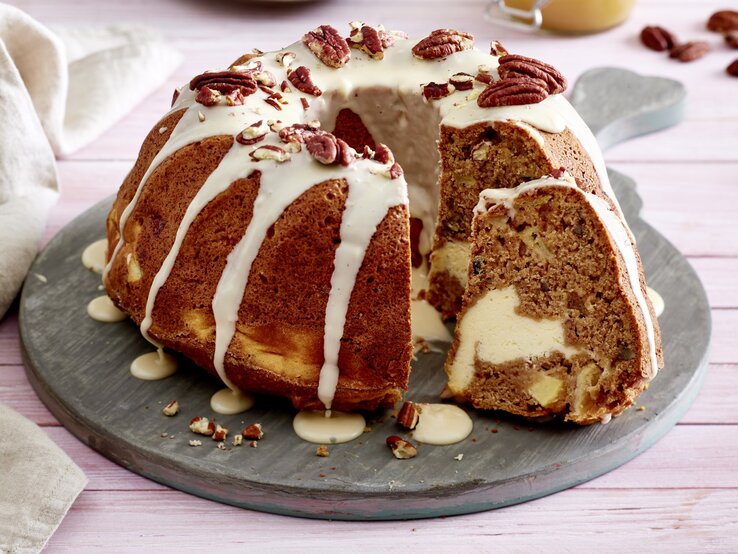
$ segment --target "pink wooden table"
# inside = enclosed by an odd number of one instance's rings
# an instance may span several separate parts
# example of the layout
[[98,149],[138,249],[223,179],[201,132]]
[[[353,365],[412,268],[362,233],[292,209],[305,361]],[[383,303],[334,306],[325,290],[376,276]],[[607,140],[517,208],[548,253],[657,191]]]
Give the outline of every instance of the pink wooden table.
[[[480,45],[499,37],[512,52],[534,55],[557,65],[572,81],[588,67],[612,65],[683,80],[690,93],[686,121],[674,129],[619,145],[606,154],[609,165],[636,179],[645,204],[644,217],[681,249],[700,274],[710,297],[714,327],[710,371],[699,398],[677,427],[649,451],[615,471],[570,490],[529,503],[480,514],[420,521],[375,523],[327,522],[282,517],[224,506],[163,487],[114,465],[70,435],[42,405],[28,384],[22,365],[14,311],[0,325],[0,399],[40,425],[84,470],[91,481],[49,543],[48,552],[118,551],[122,552],[243,551],[311,552],[315,551],[392,552],[451,549],[497,551],[546,549],[591,552],[620,551],[738,551],[738,166],[738,79],[727,78],[723,70],[738,54],[722,48],[716,36],[704,31],[704,22],[711,12],[735,2],[707,0],[642,0],[628,23],[606,34],[582,38],[532,37],[490,26],[480,18],[486,0],[447,1],[443,0],[347,0],[270,8],[223,0],[10,0],[43,22],[54,25],[144,22],[160,29],[186,56],[186,61],[168,83],[96,142],[58,164],[63,194],[47,225],[46,240],[87,207],[115,192],[131,165],[144,135],[169,105],[172,89],[204,68],[222,66],[254,47],[266,50],[284,46],[318,23],[330,23],[340,28],[355,19],[377,22],[418,35],[443,26],[474,32]],[[645,24],[665,25],[683,38],[704,38],[716,44],[716,52],[693,64],[680,64],[640,47],[636,35]]]

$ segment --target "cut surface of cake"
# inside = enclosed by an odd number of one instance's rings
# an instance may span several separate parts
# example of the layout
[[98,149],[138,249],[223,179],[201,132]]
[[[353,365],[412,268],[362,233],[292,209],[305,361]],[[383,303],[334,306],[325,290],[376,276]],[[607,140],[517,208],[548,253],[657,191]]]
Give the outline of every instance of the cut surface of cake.
[[344,35],[330,25],[321,25],[281,51],[246,54],[226,69],[202,73],[176,92],[171,110],[152,128],[113,205],[107,221],[108,259],[103,278],[108,293],[116,306],[130,314],[150,342],[182,352],[233,389],[288,397],[297,408],[371,409],[395,404],[406,390],[413,351],[410,305],[428,301],[447,318],[457,315],[466,286],[474,207],[483,188],[504,189],[564,167],[576,178],[579,187],[619,213],[594,136],[562,95],[567,82],[555,68],[532,58],[510,55],[494,42],[489,53],[477,50],[470,34],[442,28],[421,39],[353,22]]
[[450,393],[479,408],[503,410],[527,417],[557,416],[581,424],[605,421],[627,408],[663,365],[659,327],[647,294],[640,260],[627,225],[606,201],[579,188],[572,177],[539,179],[508,190],[485,190],[481,195],[473,223],[468,282],[457,324],[455,338],[446,365]]

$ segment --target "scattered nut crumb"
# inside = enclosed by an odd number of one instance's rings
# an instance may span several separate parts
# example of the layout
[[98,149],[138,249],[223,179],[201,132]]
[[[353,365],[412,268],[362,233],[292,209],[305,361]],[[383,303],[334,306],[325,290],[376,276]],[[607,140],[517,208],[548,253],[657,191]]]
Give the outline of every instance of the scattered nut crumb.
[[498,429],[497,428],[493,428],[492,430],[491,428],[491,433],[498,433]]
[[637,409],[637,411],[645,411],[646,409],[646,407],[644,406],[639,406],[635,409]]
[[204,122],[205,120],[206,119],[204,114],[200,111],[198,111],[198,118],[200,122]]
[[239,434],[235,434],[232,441],[233,446],[241,446],[243,442],[243,435]]
[[224,442],[220,441],[222,442],[218,442],[217,447],[218,449],[222,450],[226,450],[226,446],[225,446]]
[[193,447],[197,447],[202,445],[202,441],[200,440],[194,439],[189,441],[189,446]]
[[162,412],[165,416],[172,417],[179,413],[180,406],[177,400],[173,400],[166,405],[162,410]]
[[246,439],[253,440],[259,440],[264,436],[262,425],[259,423],[255,423],[249,425],[243,429],[242,434]]
[[397,423],[404,428],[411,430],[417,426],[421,412],[420,407],[411,401],[405,401],[397,416]]
[[476,437],[472,437],[471,440],[471,442],[475,443],[477,442],[477,438]]
[[205,417],[196,416],[196,417],[192,419],[190,423],[189,428],[192,432],[203,435],[208,436],[212,435],[215,431],[215,424]]
[[386,444],[391,450],[396,459],[405,459],[414,458],[417,454],[417,449],[413,444],[395,435],[387,437]]
[[326,476],[326,474],[322,473],[320,473],[319,476],[321,478],[325,478]]
[[461,453],[454,457],[454,460],[459,461],[461,461],[463,459],[464,455],[465,454]]
[[160,435],[160,437],[164,438],[168,437],[168,433],[166,432],[162,432]]
[[330,453],[328,447],[325,445],[321,445],[317,447],[316,452],[316,456],[321,457],[328,457]]
[[253,448],[257,448],[258,444],[257,441],[251,441],[249,444],[249,446]]
[[216,441],[224,441],[227,437],[229,430],[225,427],[224,427],[219,424],[215,426],[215,430],[211,438]]
[[164,134],[167,130],[168,128],[165,126],[163,126],[158,129],[159,134]]
[[368,433],[372,432],[372,428],[368,426],[365,426],[363,433]]

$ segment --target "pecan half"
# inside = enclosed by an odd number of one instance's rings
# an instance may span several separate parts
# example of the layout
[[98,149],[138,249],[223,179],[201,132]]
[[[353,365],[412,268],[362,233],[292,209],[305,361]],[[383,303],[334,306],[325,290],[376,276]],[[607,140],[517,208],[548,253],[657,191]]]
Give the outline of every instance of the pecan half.
[[320,96],[323,92],[313,82],[310,75],[310,70],[304,66],[300,66],[293,71],[288,72],[288,79],[293,86],[302,92],[316,96]]
[[670,52],[670,57],[684,63],[693,61],[701,58],[711,50],[709,43],[702,41],[692,41],[673,47]]
[[303,124],[298,123],[282,128],[277,131],[281,141],[287,144],[297,144],[304,143],[308,136],[310,136],[320,132],[319,125]]
[[196,101],[206,106],[212,106],[218,103],[223,97],[228,105],[240,105],[244,103],[245,97],[254,93],[257,89],[257,84],[251,71],[221,71],[217,72],[208,72],[198,75],[190,81],[190,90],[198,90]]
[[467,73],[456,73],[450,78],[449,82],[455,89],[459,91],[463,91],[468,90],[473,88],[473,84],[475,77]]
[[[380,28],[376,28],[366,25],[353,23],[350,35],[347,40],[350,47],[363,51],[374,59],[381,60],[384,56],[384,45],[385,41],[382,40],[382,35],[388,35]],[[392,42],[394,42],[394,38],[391,38]]]
[[303,37],[303,42],[314,54],[319,60],[330,67],[339,68],[346,64],[350,58],[350,48],[346,41],[339,33],[336,29],[329,25],[322,25],[317,28],[307,33]]
[[732,30],[738,30],[738,11],[728,10],[721,10],[712,14],[708,20],[707,24],[707,28],[712,31],[719,32],[726,32]]
[[321,133],[319,134],[312,134],[305,137],[305,142],[307,150],[316,160],[325,165],[333,164],[337,159],[339,151],[339,146],[336,137],[329,133]]
[[738,59],[736,59],[726,68],[726,72],[731,76],[736,77],[738,77]]
[[260,85],[268,87],[274,87],[276,84],[276,79],[273,73],[267,70],[265,70],[254,73],[254,78]]
[[481,107],[494,107],[516,105],[533,104],[538,103],[546,99],[549,95],[546,86],[539,80],[526,77],[513,77],[498,81],[487,86],[477,99],[477,104]]
[[426,100],[433,100],[442,98],[447,96],[451,94],[454,89],[447,83],[436,83],[432,82],[427,84],[423,85],[423,95]]
[[423,60],[443,58],[460,51],[471,49],[474,44],[474,37],[470,34],[457,31],[453,29],[437,29],[428,36],[420,41],[412,49],[413,55],[418,58]]
[[337,161],[339,164],[345,167],[349,166],[356,158],[356,153],[354,149],[349,146],[346,142],[339,138],[336,139],[338,148]]
[[535,59],[517,55],[507,55],[499,58],[499,63],[498,72],[501,79],[504,80],[515,77],[526,77],[543,81],[546,85],[548,94],[554,94],[564,92],[567,87],[567,82],[564,76],[556,69],[550,65]]
[[640,38],[642,43],[649,49],[657,51],[664,51],[672,49],[676,43],[674,35],[662,27],[658,26],[647,26],[641,31]]
[[500,57],[508,54],[507,50],[498,40],[493,40],[490,45],[490,54],[494,56]]

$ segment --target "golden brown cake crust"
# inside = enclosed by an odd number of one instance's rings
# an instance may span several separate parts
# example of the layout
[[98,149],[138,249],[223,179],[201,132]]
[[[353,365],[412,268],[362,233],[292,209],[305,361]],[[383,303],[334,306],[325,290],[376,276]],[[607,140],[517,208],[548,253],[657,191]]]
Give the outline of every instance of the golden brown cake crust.
[[[323,406],[317,399],[318,376],[323,360],[324,321],[335,252],[340,240],[339,229],[348,187],[342,179],[317,183],[287,208],[267,234],[252,268],[241,306],[235,335],[225,359],[226,375],[242,390],[286,396],[299,408]],[[360,269],[351,298],[339,356],[340,378],[333,405],[334,409],[370,409],[394,404],[406,389],[412,352],[410,332],[410,271],[409,216],[405,205],[392,208],[378,227]],[[190,227],[167,281],[159,290],[152,314],[151,337],[168,347],[183,353],[215,375],[213,362],[215,325],[211,303],[227,258],[249,225],[261,175],[257,170],[247,178],[236,181],[203,209]],[[115,304],[129,313],[138,324],[143,320],[147,295],[153,279],[173,243],[176,231],[188,204],[231,147],[232,136],[216,136],[182,148],[165,161],[150,175],[128,220],[124,234],[126,240],[108,275],[106,287]],[[110,253],[118,241],[118,221],[148,166],[170,134],[157,131],[161,126],[172,130],[182,113],[177,111],[156,124],[143,145],[138,161],[122,186],[108,219]]]

